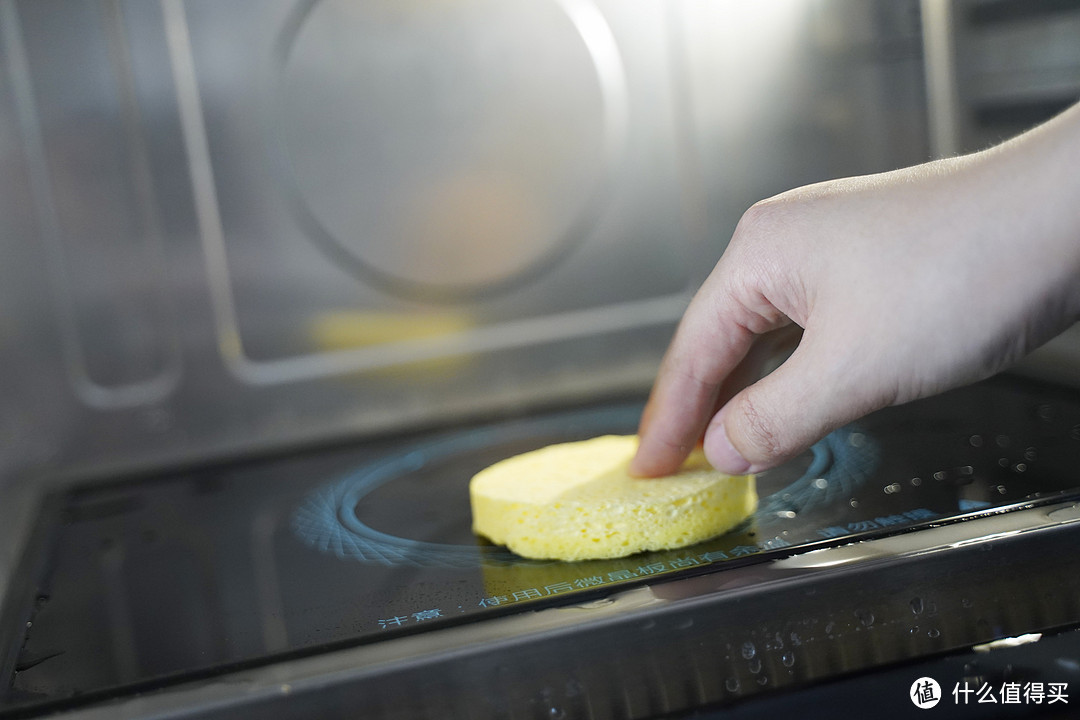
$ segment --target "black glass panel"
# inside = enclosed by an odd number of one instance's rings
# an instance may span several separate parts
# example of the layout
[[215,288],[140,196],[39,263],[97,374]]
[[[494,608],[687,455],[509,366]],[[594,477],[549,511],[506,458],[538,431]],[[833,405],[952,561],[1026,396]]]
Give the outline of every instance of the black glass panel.
[[560,441],[635,430],[639,403],[613,403],[305,454],[70,490],[54,499],[39,521],[40,576],[30,577],[24,612],[9,612],[5,637],[15,638],[17,658],[1,708],[138,688],[326,647],[366,642],[550,604],[584,602],[618,587],[707,572],[820,547],[1045,501],[1073,490],[1080,447],[1080,401],[1061,389],[1000,378],[907,406],[888,409],[832,434],[794,462],[759,477],[760,510],[738,529],[692,547],[603,561],[561,563],[524,560],[471,535],[467,486],[472,474],[503,457]]

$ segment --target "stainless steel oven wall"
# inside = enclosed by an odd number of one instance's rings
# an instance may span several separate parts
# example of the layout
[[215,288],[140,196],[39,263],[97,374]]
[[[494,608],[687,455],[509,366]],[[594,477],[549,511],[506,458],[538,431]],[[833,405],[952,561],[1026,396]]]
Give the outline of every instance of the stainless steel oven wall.
[[757,199],[803,182],[906,165],[929,156],[917,1],[805,0],[674,2],[667,0],[258,0],[0,0],[0,442],[0,481],[147,466],[446,421],[456,417],[645,389],[688,297],[716,260],[743,209]]

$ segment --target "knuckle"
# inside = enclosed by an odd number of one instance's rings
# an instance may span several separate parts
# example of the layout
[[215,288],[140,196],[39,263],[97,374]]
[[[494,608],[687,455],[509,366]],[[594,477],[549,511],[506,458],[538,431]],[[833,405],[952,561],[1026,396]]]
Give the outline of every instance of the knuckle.
[[758,401],[750,393],[742,398],[742,429],[745,440],[749,442],[755,454],[761,456],[750,460],[770,461],[784,458],[787,449],[778,430],[775,421],[767,414],[763,412]]
[[736,226],[735,237],[760,238],[770,236],[775,233],[782,222],[782,205],[774,199],[768,199],[757,202],[745,211]]
[[709,394],[717,384],[716,379],[712,377],[715,373],[701,366],[701,364],[696,362],[689,362],[679,367],[676,371],[682,381],[688,385],[691,393],[696,397]]
[[665,370],[688,397],[693,400],[709,396],[719,382],[720,378],[713,354],[707,343],[698,341],[678,352],[672,352],[665,360]]
[[681,458],[690,453],[693,448],[693,444],[688,442],[685,437],[673,435],[668,436],[662,435],[658,435],[653,438],[666,457],[672,457]]

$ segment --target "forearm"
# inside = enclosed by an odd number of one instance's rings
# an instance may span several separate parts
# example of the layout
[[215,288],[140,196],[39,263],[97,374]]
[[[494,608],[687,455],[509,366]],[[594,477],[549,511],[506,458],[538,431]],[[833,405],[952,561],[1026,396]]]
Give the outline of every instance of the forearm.
[[[1003,289],[1013,287],[1016,299],[1039,292],[1044,298],[1032,298],[1029,302],[1050,304],[1038,327],[1032,329],[1021,353],[1033,349],[1068,324],[1080,318],[1080,103],[1041,126],[973,157],[976,186],[969,191],[971,198],[978,199],[982,217],[971,218],[970,222],[987,226],[987,252],[1001,254],[1008,261],[986,259],[993,266]],[[1001,322],[1009,322],[1008,309],[1003,308]]]
[[[1073,245],[1080,247],[1080,102],[1044,124],[984,152],[986,164],[999,165],[985,183],[988,197],[994,196],[992,186],[1013,188],[1025,205],[1019,207],[1017,230],[1024,230],[1028,236],[1043,236],[1063,243],[1070,238]],[[1004,203],[1010,198],[998,198]]]

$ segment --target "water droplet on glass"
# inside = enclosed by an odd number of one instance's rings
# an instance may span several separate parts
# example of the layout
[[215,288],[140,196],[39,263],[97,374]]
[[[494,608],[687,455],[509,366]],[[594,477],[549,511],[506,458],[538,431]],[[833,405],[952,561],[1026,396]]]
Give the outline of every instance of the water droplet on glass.
[[998,447],[1003,448],[1008,447],[1010,440],[1008,436],[1004,435],[999,435],[995,437],[995,442]]
[[1015,464],[1012,468],[1013,472],[1018,473],[1024,473],[1027,469],[1027,465],[1021,462]]
[[762,671],[762,663],[760,658],[754,658],[748,662],[748,669],[752,674],[756,674]]
[[855,615],[863,626],[870,627],[875,623],[875,617],[873,613],[867,610],[856,610]]
[[919,631],[919,626],[915,625],[916,626],[912,626],[909,630],[909,633],[913,635],[917,634]]
[[859,501],[854,498],[850,498],[849,503],[850,507],[855,508],[859,507]]
[[923,480],[919,477],[913,477],[910,481],[910,485],[917,487],[921,485]]
[[909,604],[913,614],[918,615],[922,613],[924,609],[924,605],[923,601],[920,597],[916,597],[911,600]]
[[1035,461],[1037,457],[1037,451],[1035,447],[1027,447],[1024,453],[1024,459],[1029,462]]
[[763,675],[758,677],[756,681],[758,685],[763,686],[767,685],[769,681],[768,676]]
[[974,602],[968,598],[961,598],[961,604],[963,608],[971,608],[974,606]]
[[555,707],[551,707],[549,710],[549,717],[550,717],[556,720],[562,720],[567,717],[565,710]]
[[1007,490],[1005,486],[1003,485],[997,485],[996,488],[997,492],[1002,495],[1006,494]]
[[944,471],[936,471],[933,475],[934,479],[938,481],[944,481],[947,477],[947,473]]
[[973,447],[981,447],[984,441],[981,435],[976,434],[969,437],[969,444]]
[[796,512],[788,510],[780,511],[776,513],[777,517],[785,519],[793,519],[797,517]]
[[835,628],[835,622],[829,622],[825,627],[825,633],[831,636]]
[[940,631],[936,628],[932,628],[927,631],[927,636],[931,638],[938,638],[940,635]]
[[743,658],[748,660],[754,657],[756,653],[756,648],[753,642],[748,641],[744,642],[741,648],[741,654]]
[[816,478],[812,483],[813,487],[820,490],[825,490],[828,486],[828,480],[824,478]]
[[781,661],[784,666],[789,668],[793,666],[795,662],[795,657],[793,652],[788,651],[781,654]]
[[848,439],[849,444],[853,447],[862,447],[865,443],[865,436],[861,433],[854,432],[850,435]]
[[998,459],[998,465],[1001,467],[1007,467],[1010,465],[1010,461],[1006,458],[1003,457]]
[[899,483],[892,483],[884,487],[884,493],[889,495],[894,494],[901,491],[902,487]]
[[791,632],[789,637],[792,645],[796,647],[801,646],[801,639],[796,632]]
[[740,690],[740,685],[739,680],[735,677],[729,677],[725,682],[725,686],[728,691],[732,693],[736,693]]

